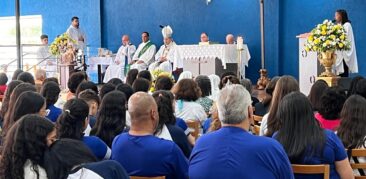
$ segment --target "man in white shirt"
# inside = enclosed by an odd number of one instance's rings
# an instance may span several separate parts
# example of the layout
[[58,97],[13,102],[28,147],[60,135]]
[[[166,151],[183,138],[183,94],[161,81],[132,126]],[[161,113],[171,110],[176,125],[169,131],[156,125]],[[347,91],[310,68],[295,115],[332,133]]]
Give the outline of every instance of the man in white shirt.
[[234,35],[232,34],[227,34],[226,39],[226,43],[229,44],[235,44],[235,42]]
[[128,35],[123,35],[122,38],[122,45],[119,49],[114,60],[114,63],[110,65],[109,66],[106,71],[105,74],[103,82],[106,83],[111,79],[114,78],[119,78],[122,80],[124,79],[127,72],[128,66],[130,62],[131,64],[133,54],[135,53],[136,49],[135,45],[131,45],[129,37]]
[[[172,72],[172,70],[176,70],[179,68],[183,68],[183,62],[180,57],[178,49],[178,47],[172,38],[172,34],[173,32],[170,26],[165,26],[162,30],[163,37],[164,43],[160,48],[158,52],[156,53],[155,58],[156,61],[149,66],[149,71],[154,71],[152,70],[158,69],[162,70],[166,72]],[[173,65],[173,69],[172,68],[172,63]]]
[[40,37],[42,45],[38,50],[37,53],[37,68],[43,69],[46,70],[48,78],[49,77],[55,77],[55,76],[57,72],[57,67],[56,58],[50,54],[48,44],[48,36],[45,34],[44,34]]
[[70,26],[67,30],[66,32],[70,37],[72,39],[77,43],[75,44],[74,44],[76,49],[84,49],[86,44],[86,38],[85,34],[79,27],[79,18],[77,17],[72,17],[71,21],[72,21],[71,25]]
[[138,71],[141,71],[146,70],[151,62],[154,61],[154,56],[156,51],[156,47],[155,46],[149,39],[149,33],[147,32],[143,32],[142,35],[142,42],[138,47],[132,59],[131,65],[131,69],[138,69]]

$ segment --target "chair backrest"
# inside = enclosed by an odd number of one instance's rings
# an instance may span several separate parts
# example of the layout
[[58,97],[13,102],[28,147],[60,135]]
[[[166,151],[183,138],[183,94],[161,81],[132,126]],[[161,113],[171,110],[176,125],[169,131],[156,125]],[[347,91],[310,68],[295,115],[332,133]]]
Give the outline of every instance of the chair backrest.
[[[351,156],[354,157],[366,157],[366,149],[352,149]],[[364,169],[365,171],[366,167],[366,163],[351,163],[352,170],[353,169]]]
[[328,164],[322,165],[304,165],[292,164],[292,167],[294,174],[322,174],[324,175],[324,179],[329,179],[330,168]]
[[263,116],[253,115],[253,121],[256,123],[254,124],[258,124],[257,125],[261,123]]
[[197,140],[199,136],[199,134],[200,122],[196,120],[187,120],[186,123],[188,127],[189,128],[193,130],[193,132],[191,132],[191,135]]
[[252,132],[253,134],[258,136],[260,132],[260,126],[258,125],[253,125],[252,128]]
[[167,178],[164,176],[150,177],[146,177],[134,176],[130,176],[130,179],[163,179]]

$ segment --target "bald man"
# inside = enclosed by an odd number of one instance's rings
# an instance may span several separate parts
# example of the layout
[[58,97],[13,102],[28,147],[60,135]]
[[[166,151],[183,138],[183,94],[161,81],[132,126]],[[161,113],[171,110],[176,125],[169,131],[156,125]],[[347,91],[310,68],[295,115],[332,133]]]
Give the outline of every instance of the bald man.
[[228,34],[226,37],[226,43],[229,44],[235,44],[234,35],[232,34]]
[[128,35],[123,35],[122,38],[122,45],[119,49],[114,60],[114,63],[109,66],[106,71],[105,74],[103,82],[106,83],[111,79],[114,78],[119,78],[122,80],[124,80],[126,74],[128,69],[128,64],[132,62],[132,57],[136,50],[136,47],[130,43],[130,40]]
[[158,138],[153,135],[157,126],[159,121],[158,108],[154,100],[149,94],[142,92],[138,92],[130,97],[128,104],[128,109],[131,119],[131,127],[128,133],[123,133],[115,137],[112,146],[112,159],[118,161],[126,170],[129,176],[140,176],[144,177],[153,176],[166,176],[167,179],[184,179],[188,178],[188,162],[183,153],[174,142]]

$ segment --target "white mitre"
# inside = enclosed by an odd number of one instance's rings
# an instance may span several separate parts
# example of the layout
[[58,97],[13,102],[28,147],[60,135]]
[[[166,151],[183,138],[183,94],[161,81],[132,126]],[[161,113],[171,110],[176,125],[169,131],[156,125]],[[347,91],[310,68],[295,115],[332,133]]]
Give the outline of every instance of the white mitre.
[[168,26],[163,27],[162,32],[163,37],[166,38],[171,38],[173,33],[173,32],[172,28],[168,25]]

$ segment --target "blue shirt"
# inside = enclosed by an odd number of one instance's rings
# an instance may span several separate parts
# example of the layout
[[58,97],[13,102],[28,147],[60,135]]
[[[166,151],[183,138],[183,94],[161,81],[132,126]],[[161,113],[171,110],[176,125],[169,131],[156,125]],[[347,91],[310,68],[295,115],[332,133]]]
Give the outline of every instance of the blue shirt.
[[176,118],[176,123],[175,125],[179,127],[183,130],[186,135],[187,135],[191,132],[190,131],[187,125],[183,119],[181,118]]
[[[302,162],[298,163],[299,164],[312,165],[325,164],[329,164],[330,166],[330,178],[333,179],[339,179],[340,177],[336,170],[335,166],[335,162],[343,160],[347,158],[347,154],[343,145],[341,141],[336,134],[332,131],[328,130],[324,130],[325,135],[326,139],[326,142],[323,148],[323,152],[321,157],[319,154],[311,157],[305,157]],[[300,178],[307,178],[311,179],[315,178],[323,178],[323,175],[295,175],[297,179]],[[277,135],[272,136],[275,138],[276,136]]]
[[223,127],[217,131],[204,135],[199,138],[193,150],[190,158],[189,175],[189,179],[231,179],[235,178],[256,179],[269,179],[273,178],[284,179],[293,178],[293,174],[291,166],[287,156],[282,146],[276,141],[270,138],[255,136],[238,127]]
[[84,136],[83,139],[84,144],[88,147],[99,160],[108,159],[110,159],[111,152],[108,146],[99,138],[95,136]]
[[61,109],[54,106],[55,105],[50,105],[47,109],[51,110],[50,111],[49,114],[45,117],[47,118],[53,122],[56,122],[59,116],[62,112],[62,110]]
[[105,179],[129,179],[129,177],[124,169],[118,162],[111,160],[105,160],[103,161],[90,163],[84,164],[83,163],[82,167],[91,170],[99,175]]
[[183,179],[188,178],[188,162],[182,152],[174,142],[158,138],[152,135],[140,136],[133,136],[128,133],[124,133],[115,137],[112,146],[112,159],[118,161],[126,170],[129,176],[143,176],[147,177],[160,176],[166,176],[167,179]]

